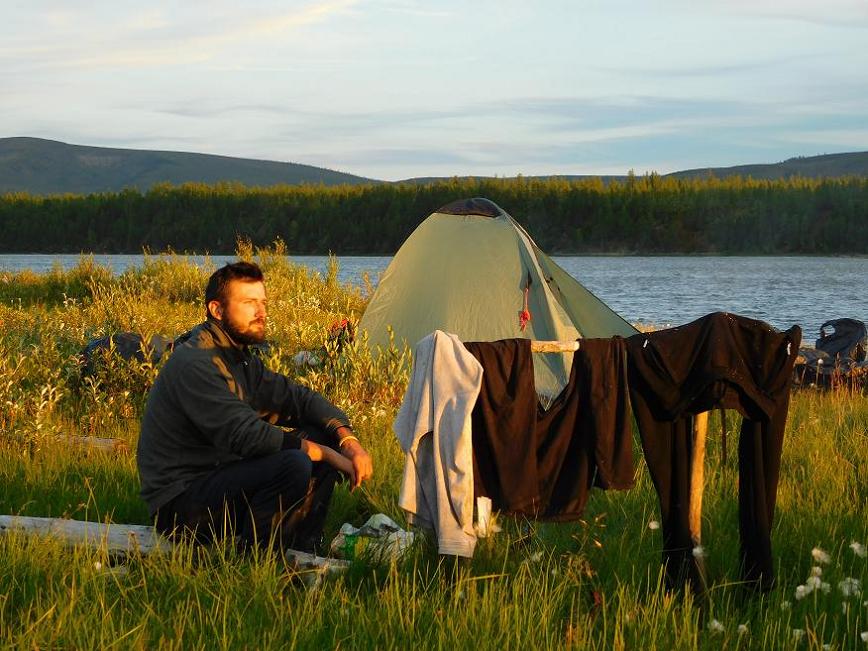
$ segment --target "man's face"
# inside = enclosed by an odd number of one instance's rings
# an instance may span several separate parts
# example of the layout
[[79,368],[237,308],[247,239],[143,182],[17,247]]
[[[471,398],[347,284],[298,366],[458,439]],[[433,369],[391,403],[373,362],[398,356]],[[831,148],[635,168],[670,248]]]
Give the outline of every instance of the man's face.
[[265,340],[267,314],[265,285],[259,281],[249,282],[238,280],[233,280],[228,283],[227,300],[225,306],[215,305],[219,318],[228,334],[237,342],[241,344],[262,344]]

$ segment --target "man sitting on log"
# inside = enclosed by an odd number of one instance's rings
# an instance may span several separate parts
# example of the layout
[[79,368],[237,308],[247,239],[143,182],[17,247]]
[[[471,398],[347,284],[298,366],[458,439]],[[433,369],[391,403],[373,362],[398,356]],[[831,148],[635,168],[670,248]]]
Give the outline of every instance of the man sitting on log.
[[274,545],[314,553],[321,538],[324,521],[338,471],[348,476],[354,489],[373,474],[372,460],[351,429],[347,416],[319,394],[268,370],[248,346],[265,342],[267,310],[263,273],[257,265],[245,261],[224,265],[210,277],[205,293],[206,321],[178,339],[171,357],[161,370],[150,393],[142,421],[137,456],[143,498],[161,533],[191,532],[202,542],[233,536],[242,547]]

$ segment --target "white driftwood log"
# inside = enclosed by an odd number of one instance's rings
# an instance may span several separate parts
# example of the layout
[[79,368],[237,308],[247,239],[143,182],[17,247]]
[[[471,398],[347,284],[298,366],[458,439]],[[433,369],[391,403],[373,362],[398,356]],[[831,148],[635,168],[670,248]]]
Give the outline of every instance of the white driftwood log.
[[[165,551],[171,548],[172,542],[157,533],[152,526],[140,525],[110,524],[55,518],[0,515],[0,535],[8,534],[13,532],[37,536],[44,536],[58,539],[70,545],[84,545],[92,547],[104,546],[109,553],[128,553],[136,551],[144,555],[156,551]],[[318,576],[340,574],[346,571],[351,564],[345,560],[321,557],[308,553],[290,549],[284,553],[299,572],[305,572]]]
[[702,503],[704,488],[704,467],[708,419],[708,412],[704,412],[694,415],[694,436],[691,460],[690,492],[689,511],[688,515],[691,538],[695,546],[701,544],[701,529]]
[[107,551],[128,553],[136,551],[145,554],[158,550],[167,550],[172,544],[156,532],[152,526],[116,524],[112,524],[53,518],[0,515],[0,534],[18,532],[30,535],[46,536],[59,539],[68,544],[74,545],[79,544],[95,547],[105,546]]

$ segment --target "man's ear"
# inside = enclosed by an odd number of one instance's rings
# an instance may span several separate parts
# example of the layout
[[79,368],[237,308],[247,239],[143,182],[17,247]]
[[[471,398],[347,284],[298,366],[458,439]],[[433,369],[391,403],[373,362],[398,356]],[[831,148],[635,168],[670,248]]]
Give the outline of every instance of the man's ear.
[[213,300],[208,302],[208,311],[211,317],[218,320],[222,320],[223,312],[223,308],[219,300]]

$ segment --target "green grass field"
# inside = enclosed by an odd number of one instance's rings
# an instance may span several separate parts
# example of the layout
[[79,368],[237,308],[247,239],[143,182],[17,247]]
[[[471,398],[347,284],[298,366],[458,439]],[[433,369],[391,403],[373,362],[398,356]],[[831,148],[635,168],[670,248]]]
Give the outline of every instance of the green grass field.
[[[639,453],[636,488],[627,492],[593,492],[584,521],[570,524],[541,524],[500,517],[501,532],[480,542],[471,565],[459,574],[439,565],[434,549],[422,541],[397,563],[357,562],[347,575],[308,589],[274,553],[240,557],[232,549],[176,547],[171,553],[129,558],[116,565],[103,548],[67,548],[55,541],[13,533],[0,537],[0,644],[9,648],[297,648],[868,649],[868,560],[861,546],[868,543],[868,402],[862,394],[801,392],[792,397],[773,538],[779,586],[768,594],[754,595],[738,584],[737,468],[733,453],[721,464],[721,424],[711,417],[703,530],[711,588],[703,602],[661,588],[656,496]],[[179,255],[148,257],[144,266],[117,276],[86,258],[71,272],[0,274],[0,513],[146,524],[133,453],[146,392],[158,369],[148,365],[108,360],[94,380],[81,381],[75,355],[88,339],[121,330],[176,335],[202,320],[201,292],[211,268],[198,268]],[[240,257],[256,256],[266,271],[270,300],[270,336],[277,344],[266,363],[328,396],[347,411],[374,458],[376,476],[354,494],[339,486],[327,526],[327,536],[347,520],[357,526],[378,511],[405,522],[396,504],[403,457],[390,429],[410,371],[408,352],[392,349],[374,359],[361,342],[338,356],[328,345],[324,367],[298,372],[291,360],[296,351],[325,346],[330,324],[342,317],[358,317],[366,300],[361,290],[338,285],[334,267],[324,278],[286,262],[280,245],[263,252],[240,246]],[[113,455],[70,448],[57,437],[70,434],[115,437],[129,442],[130,452]],[[737,440],[737,418],[729,415],[731,451]],[[811,555],[815,548],[829,554],[825,563]]]

